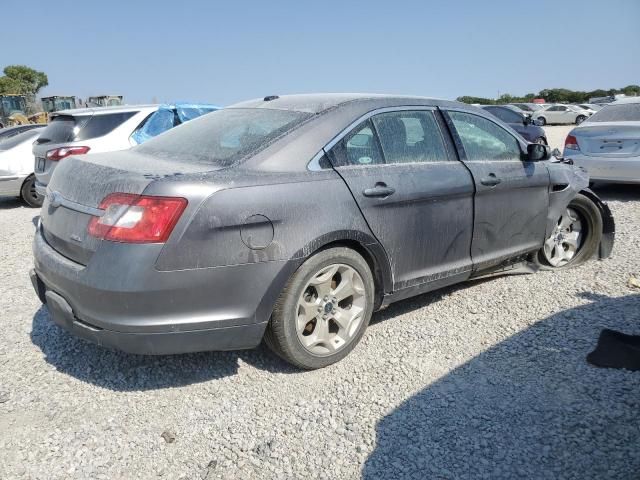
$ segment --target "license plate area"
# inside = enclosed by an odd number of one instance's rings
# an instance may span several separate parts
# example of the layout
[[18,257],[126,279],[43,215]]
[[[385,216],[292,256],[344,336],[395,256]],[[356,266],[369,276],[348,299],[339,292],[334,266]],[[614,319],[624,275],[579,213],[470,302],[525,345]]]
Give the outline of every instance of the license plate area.
[[38,157],[36,158],[37,162],[36,167],[36,171],[41,172],[43,172],[45,167],[45,159],[40,157]]

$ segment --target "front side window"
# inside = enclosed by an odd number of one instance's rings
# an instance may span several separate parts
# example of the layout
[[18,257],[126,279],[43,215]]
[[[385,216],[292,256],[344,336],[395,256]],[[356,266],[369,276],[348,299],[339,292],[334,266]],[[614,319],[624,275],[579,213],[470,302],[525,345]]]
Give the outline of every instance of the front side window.
[[431,111],[403,111],[380,114],[373,117],[373,123],[379,136],[386,163],[388,164],[429,162],[447,160],[447,156],[438,125]]
[[492,121],[473,114],[452,111],[448,113],[462,143],[467,160],[521,160],[522,154],[519,143],[513,135]]

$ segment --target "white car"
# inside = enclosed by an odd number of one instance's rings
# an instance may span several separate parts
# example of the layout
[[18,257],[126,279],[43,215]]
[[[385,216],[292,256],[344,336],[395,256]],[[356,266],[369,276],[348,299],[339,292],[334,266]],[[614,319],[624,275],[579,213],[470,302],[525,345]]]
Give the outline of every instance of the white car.
[[34,144],[36,187],[37,192],[42,195],[46,195],[46,187],[57,164],[66,157],[73,155],[90,154],[128,149],[164,132],[184,122],[218,109],[214,105],[200,104],[179,104],[177,105],[145,105],[89,108],[75,109],[56,112],[51,115],[49,124]]
[[31,151],[33,142],[44,130],[44,126],[29,129],[0,142],[0,196],[14,196],[19,197],[28,205],[34,207],[41,206],[43,198],[35,192],[35,181],[33,169],[33,156]]
[[551,105],[543,109],[537,111],[533,113],[534,119],[538,121],[538,124],[543,126],[547,124],[574,124],[578,125],[591,116],[590,112],[573,105]]
[[605,106],[586,121],[571,131],[565,140],[564,157],[573,160],[574,164],[584,167],[588,171],[591,181],[619,183],[640,183],[640,97],[630,97],[613,102]]

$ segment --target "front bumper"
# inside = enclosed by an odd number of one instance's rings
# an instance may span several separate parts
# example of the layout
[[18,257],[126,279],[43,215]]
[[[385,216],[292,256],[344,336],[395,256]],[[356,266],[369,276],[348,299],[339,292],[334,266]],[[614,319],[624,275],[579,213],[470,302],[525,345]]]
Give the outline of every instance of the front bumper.
[[247,349],[257,346],[261,341],[275,301],[295,265],[290,262],[267,262],[225,267],[162,272],[152,268],[160,246],[138,249],[143,252],[136,257],[126,251],[137,246],[104,242],[86,267],[75,263],[59,254],[45,240],[40,226],[36,232],[33,249],[35,269],[30,273],[33,286],[41,301],[46,304],[53,321],[77,336],[96,343],[131,353],[159,355],[202,351]]

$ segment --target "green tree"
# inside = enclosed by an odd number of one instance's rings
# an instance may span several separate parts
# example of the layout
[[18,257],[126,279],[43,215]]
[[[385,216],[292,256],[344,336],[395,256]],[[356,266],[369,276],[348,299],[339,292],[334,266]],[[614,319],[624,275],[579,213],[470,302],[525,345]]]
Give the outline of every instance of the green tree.
[[48,85],[48,78],[46,74],[23,65],[11,65],[4,68],[3,72],[4,76],[0,77],[0,94],[9,94],[34,95],[42,88]]

